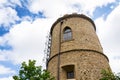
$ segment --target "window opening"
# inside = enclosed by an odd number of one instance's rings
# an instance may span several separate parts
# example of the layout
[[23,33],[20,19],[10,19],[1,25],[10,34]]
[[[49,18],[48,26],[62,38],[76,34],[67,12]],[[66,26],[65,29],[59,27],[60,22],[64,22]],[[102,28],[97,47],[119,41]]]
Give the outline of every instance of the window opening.
[[70,28],[68,27],[67,26],[64,30],[64,36],[63,37],[65,41],[67,40],[71,40],[72,38],[72,32]]
[[74,79],[75,77],[74,65],[67,65],[62,67],[66,74],[66,79]]
[[67,72],[67,79],[73,79],[74,77],[74,71],[69,71],[71,72]]

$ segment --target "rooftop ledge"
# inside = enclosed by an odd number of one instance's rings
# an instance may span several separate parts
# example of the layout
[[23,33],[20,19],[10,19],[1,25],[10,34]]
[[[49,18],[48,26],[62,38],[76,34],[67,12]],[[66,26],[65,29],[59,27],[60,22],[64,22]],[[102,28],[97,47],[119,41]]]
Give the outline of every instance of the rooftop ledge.
[[80,14],[74,13],[72,14],[67,14],[62,17],[58,18],[53,24],[51,28],[50,33],[52,36],[52,32],[54,28],[57,23],[62,21],[63,20],[67,18],[78,17],[83,18],[87,20],[92,23],[93,26],[96,32],[96,27],[93,20],[85,15],[84,14]]

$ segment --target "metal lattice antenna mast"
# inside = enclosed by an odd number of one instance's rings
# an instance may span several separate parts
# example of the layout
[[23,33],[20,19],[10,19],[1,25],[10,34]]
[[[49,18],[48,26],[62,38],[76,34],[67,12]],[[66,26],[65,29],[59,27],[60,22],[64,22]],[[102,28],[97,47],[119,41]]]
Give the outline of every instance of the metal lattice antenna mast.
[[47,67],[47,63],[49,59],[50,55],[50,51],[51,43],[51,36],[49,32],[48,33],[46,37],[46,40],[44,53],[44,59],[43,60],[46,65],[46,69]]

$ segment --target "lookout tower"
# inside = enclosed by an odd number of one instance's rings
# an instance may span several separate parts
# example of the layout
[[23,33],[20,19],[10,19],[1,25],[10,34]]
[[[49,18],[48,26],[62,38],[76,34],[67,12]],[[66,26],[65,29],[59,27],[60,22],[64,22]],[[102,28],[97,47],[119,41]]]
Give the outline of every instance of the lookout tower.
[[54,77],[55,75],[56,80],[99,80],[101,76],[101,70],[104,69],[110,69],[108,60],[107,56],[103,53],[103,50],[100,43],[98,38],[96,34],[96,28],[94,22],[88,17],[82,14],[68,14],[70,15],[66,15],[58,19],[57,20],[52,26],[50,34],[51,34],[51,50],[49,59],[47,65],[49,70]]

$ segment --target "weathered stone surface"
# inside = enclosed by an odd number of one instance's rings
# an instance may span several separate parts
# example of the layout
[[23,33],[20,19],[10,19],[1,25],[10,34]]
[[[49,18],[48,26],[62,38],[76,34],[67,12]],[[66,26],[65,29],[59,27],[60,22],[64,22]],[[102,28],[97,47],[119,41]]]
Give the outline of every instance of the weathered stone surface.
[[[83,15],[75,14],[72,17],[72,13],[71,15],[66,15],[66,16],[61,18],[56,21],[53,25],[51,30],[52,39],[51,50],[50,59],[48,63],[48,69],[51,73],[56,79],[57,80],[58,68],[58,58],[59,48],[60,50],[60,76],[60,80],[67,80],[66,73],[64,69],[61,67],[68,65],[74,65],[74,70],[75,78],[73,79],[78,80],[99,80],[101,76],[101,74],[100,74],[102,69],[110,69],[108,61],[108,58],[103,54],[103,50],[100,43],[95,31],[95,27],[93,23],[92,24],[92,20],[87,17]],[[63,38],[63,31],[66,26],[70,27],[72,31],[72,39],[68,41],[64,41]],[[65,17],[67,16],[71,16],[69,17]],[[60,29],[61,26],[61,31]],[[61,40],[60,42],[58,41]],[[61,22],[62,20],[62,24]],[[74,16],[75,15],[77,16]]]

